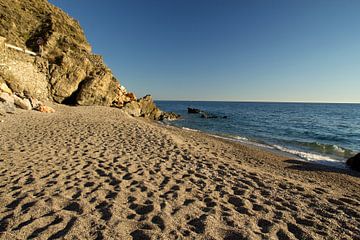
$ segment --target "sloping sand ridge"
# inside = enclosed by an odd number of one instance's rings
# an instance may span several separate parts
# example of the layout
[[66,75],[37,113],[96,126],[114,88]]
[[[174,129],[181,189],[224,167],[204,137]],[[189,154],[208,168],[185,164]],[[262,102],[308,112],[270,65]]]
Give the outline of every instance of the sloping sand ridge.
[[6,116],[0,126],[0,239],[228,239],[360,239],[360,178],[356,172],[339,172],[321,168],[316,168],[259,150],[213,138],[200,133],[190,132],[164,126],[142,119],[131,118],[120,110],[104,107],[72,107],[55,105],[57,112],[53,114],[44,114],[36,112],[23,112]]

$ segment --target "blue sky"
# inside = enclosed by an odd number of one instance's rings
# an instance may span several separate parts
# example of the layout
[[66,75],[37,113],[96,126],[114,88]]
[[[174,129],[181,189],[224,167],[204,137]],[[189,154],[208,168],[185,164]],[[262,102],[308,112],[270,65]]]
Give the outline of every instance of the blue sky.
[[360,102],[360,1],[344,0],[296,0],[292,1],[284,0],[153,0],[110,0],[98,1],[78,0],[74,1],[50,0],[50,2],[61,8],[80,22],[95,53],[103,56],[106,63],[124,86],[138,96],[150,93],[155,99],[170,100],[217,100],[240,101],[294,101],[317,102]]

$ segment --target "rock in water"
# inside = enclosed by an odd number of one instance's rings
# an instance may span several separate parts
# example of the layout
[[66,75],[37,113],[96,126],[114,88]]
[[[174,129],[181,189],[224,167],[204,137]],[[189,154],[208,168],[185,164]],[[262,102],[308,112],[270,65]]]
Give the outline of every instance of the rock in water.
[[193,108],[189,108],[188,106],[188,113],[195,114],[202,112],[201,111],[200,109]]
[[351,168],[357,171],[360,171],[360,153],[359,153],[354,156],[350,158],[346,161],[346,164]]

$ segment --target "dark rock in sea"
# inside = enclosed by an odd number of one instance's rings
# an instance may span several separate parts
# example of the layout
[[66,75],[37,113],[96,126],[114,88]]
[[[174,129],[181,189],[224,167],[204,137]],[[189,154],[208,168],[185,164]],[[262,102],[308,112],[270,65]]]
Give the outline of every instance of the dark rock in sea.
[[188,113],[195,114],[197,114],[201,112],[201,110],[199,109],[193,108],[189,108],[188,106]]
[[353,170],[360,171],[360,153],[359,153],[354,156],[350,158],[346,161],[346,164],[352,168]]
[[224,119],[225,119],[229,118],[226,116],[221,117]]

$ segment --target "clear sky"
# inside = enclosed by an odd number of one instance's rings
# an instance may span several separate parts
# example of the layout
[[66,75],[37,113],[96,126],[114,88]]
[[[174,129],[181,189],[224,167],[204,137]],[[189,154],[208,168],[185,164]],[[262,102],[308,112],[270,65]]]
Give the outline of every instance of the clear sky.
[[103,55],[105,61],[115,75],[126,88],[140,96],[150,93],[155,99],[170,100],[221,100],[244,101],[298,101],[321,102],[360,102],[360,1],[356,0],[260,0],[106,0],[100,1],[78,0],[50,0],[50,2],[61,8],[80,22],[95,53]]

